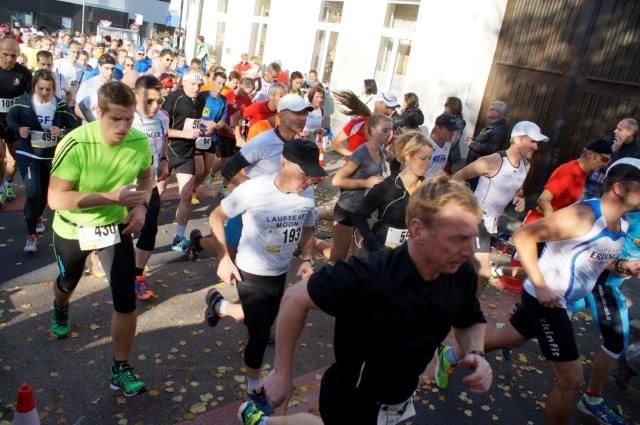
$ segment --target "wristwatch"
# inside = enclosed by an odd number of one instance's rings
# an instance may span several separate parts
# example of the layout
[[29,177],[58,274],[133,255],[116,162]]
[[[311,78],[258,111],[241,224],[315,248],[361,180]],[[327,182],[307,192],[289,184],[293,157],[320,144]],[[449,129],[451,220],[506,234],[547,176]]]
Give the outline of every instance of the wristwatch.
[[159,160],[161,161],[165,160],[163,161],[168,161],[168,160],[167,156],[161,156]]
[[485,353],[481,351],[476,350],[472,350],[467,353],[468,354],[474,354],[484,358],[486,357]]

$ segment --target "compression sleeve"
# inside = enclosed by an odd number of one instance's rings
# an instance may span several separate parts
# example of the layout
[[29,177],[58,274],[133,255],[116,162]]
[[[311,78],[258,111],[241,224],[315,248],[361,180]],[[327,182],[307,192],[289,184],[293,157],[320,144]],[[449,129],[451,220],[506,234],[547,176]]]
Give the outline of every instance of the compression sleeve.
[[221,172],[222,175],[225,179],[230,180],[235,176],[243,169],[251,164],[242,154],[239,150],[226,162]]

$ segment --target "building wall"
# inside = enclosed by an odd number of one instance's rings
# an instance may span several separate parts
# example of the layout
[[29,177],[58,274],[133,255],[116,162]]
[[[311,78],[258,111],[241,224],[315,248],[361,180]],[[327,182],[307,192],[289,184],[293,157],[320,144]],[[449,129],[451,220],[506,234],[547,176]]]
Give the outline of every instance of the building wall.
[[[157,0],[85,0],[85,5],[88,6],[96,7],[128,13],[130,19],[134,19],[136,13],[143,15],[144,22],[151,22],[160,24],[164,24],[168,11],[169,3]],[[70,3],[82,5],[82,0],[58,0],[58,2]]]
[[[463,102],[466,122],[465,135],[472,135],[490,69],[505,11],[507,0],[421,0],[415,29],[411,35],[412,44],[403,84],[396,94],[400,100],[404,92],[413,91],[419,96],[427,125],[431,128],[436,116],[441,113],[446,96],[459,96]],[[387,0],[344,0],[341,23],[329,26],[339,32],[331,81],[331,89],[350,89],[358,93],[362,91],[363,80],[374,76],[382,36],[394,35],[383,28],[388,4]],[[279,58],[286,69],[306,72],[310,69],[317,30],[328,28],[326,24],[318,23],[322,0],[306,0],[302,8],[300,0],[271,0],[270,17],[262,19],[268,26],[263,62],[267,63]],[[228,68],[238,61],[241,53],[248,51],[252,23],[259,19],[254,17],[255,0],[231,0],[226,14],[217,13],[217,1],[207,0],[204,4],[199,30],[210,44],[215,44],[217,22],[225,22],[223,50],[219,63]],[[340,127],[348,118],[335,113],[333,126]],[[187,56],[192,56],[195,43],[195,33],[186,47]],[[193,33],[198,26],[189,22],[186,30]]]

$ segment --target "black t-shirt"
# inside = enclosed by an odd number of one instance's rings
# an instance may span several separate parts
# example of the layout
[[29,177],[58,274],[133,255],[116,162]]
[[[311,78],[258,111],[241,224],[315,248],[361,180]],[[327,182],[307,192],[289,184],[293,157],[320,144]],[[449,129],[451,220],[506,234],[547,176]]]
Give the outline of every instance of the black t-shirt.
[[32,75],[30,71],[22,65],[16,63],[12,69],[8,70],[0,69],[0,138],[4,139],[9,142],[13,142],[17,139],[8,128],[6,122],[6,112],[1,112],[12,105],[14,100],[26,92],[31,92]]
[[[202,106],[199,101],[195,103],[191,98],[187,97],[183,90],[181,89],[169,94],[162,105],[162,109],[167,112],[170,118],[170,129],[183,130],[186,118],[200,119],[202,114]],[[195,139],[173,138],[169,138],[170,148],[179,156],[185,158],[192,158],[195,152]]]
[[380,252],[365,260],[353,256],[346,262],[338,262],[333,266],[326,266],[312,275],[308,282],[308,292],[312,300],[321,309],[336,318],[334,345],[336,362],[334,366],[339,379],[324,383],[347,395],[355,393],[369,400],[387,404],[399,403],[408,399],[417,387],[419,375],[424,371],[435,351],[453,327],[466,328],[486,321],[476,298],[477,276],[469,262],[462,265],[455,274],[441,274],[433,281],[423,281],[409,255],[406,243],[398,248]]

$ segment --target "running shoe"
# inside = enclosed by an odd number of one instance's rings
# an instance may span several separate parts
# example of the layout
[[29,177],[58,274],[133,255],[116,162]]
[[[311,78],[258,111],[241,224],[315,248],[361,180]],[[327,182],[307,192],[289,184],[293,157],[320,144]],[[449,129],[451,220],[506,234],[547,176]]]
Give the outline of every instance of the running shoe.
[[216,307],[224,298],[217,289],[213,288],[209,290],[205,298],[205,300],[207,307],[205,313],[205,318],[209,326],[214,327],[217,325],[221,317],[216,311]]
[[264,386],[254,390],[246,393],[246,400],[252,403],[256,406],[258,410],[262,412],[267,416],[271,416],[273,413],[273,408],[269,404],[266,395],[264,391]]
[[23,249],[23,253],[28,254],[36,253],[38,251],[37,246],[37,235],[35,234],[31,234],[33,235],[28,235],[25,245]]
[[199,243],[202,238],[201,230],[197,229],[193,229],[190,234],[189,241],[189,245],[188,250],[191,255],[191,260],[194,261],[198,260],[199,253],[203,250]]
[[187,240],[184,236],[182,237],[176,235],[173,240],[171,249],[174,251],[185,254],[188,253],[189,244],[189,240]]
[[237,416],[240,423],[244,425],[257,425],[263,417],[266,417],[265,413],[259,410],[259,408],[252,402],[245,402],[240,405]]
[[598,403],[594,404],[589,403],[586,398],[586,394],[583,394],[579,401],[577,406],[580,411],[597,419],[600,424],[605,425],[626,425],[627,423],[624,418],[617,413],[606,404],[602,398]]
[[112,390],[122,390],[124,395],[128,397],[142,393],[146,391],[146,385],[135,375],[131,366],[127,364],[123,364],[116,371],[115,366],[111,366],[110,375],[110,386]]
[[204,182],[206,189],[211,190],[214,188],[214,176],[212,176],[209,172]]
[[136,276],[135,281],[135,290],[137,298],[141,300],[147,300],[152,297],[153,297],[154,293],[148,286],[146,282],[146,276]]
[[448,380],[450,375],[453,371],[454,366],[450,364],[446,357],[447,352],[454,348],[449,346],[444,345],[440,345],[437,349],[435,355],[436,360],[436,364],[435,381],[437,386],[441,389],[446,389],[448,386]]
[[10,202],[14,202],[16,199],[16,197],[13,183],[6,182],[5,185],[5,189],[6,201]]
[[50,328],[52,332],[56,338],[61,339],[67,338],[70,332],[70,327],[68,317],[68,306],[64,309],[61,310],[56,308],[55,303],[54,304]]
[[39,219],[36,225],[36,234],[42,234],[44,233],[46,229],[42,219]]
[[1,192],[0,190],[0,207],[1,209],[6,201],[6,194],[3,189]]
[[191,204],[192,206],[196,206],[200,204],[200,201],[195,193],[194,192],[191,196]]

